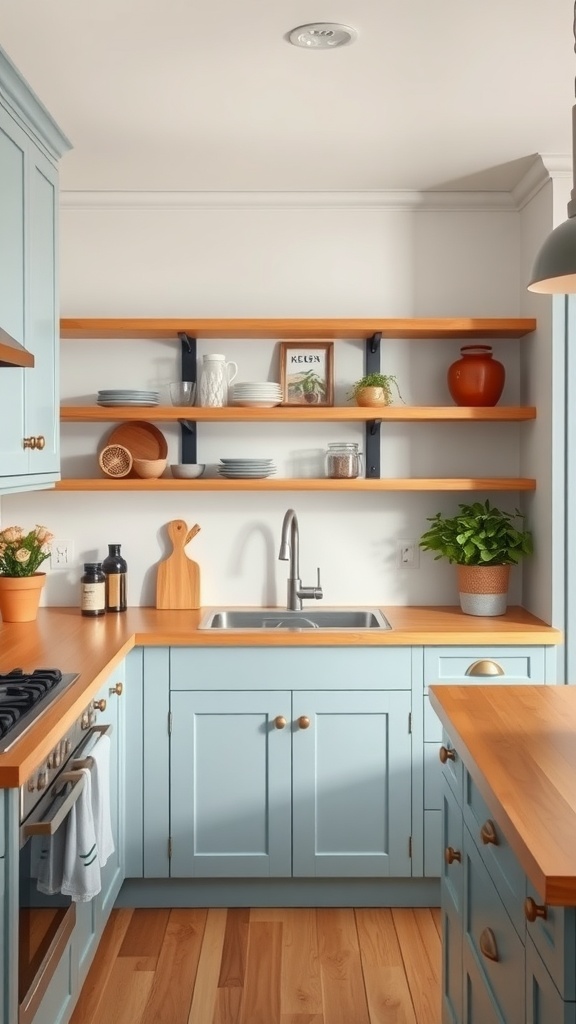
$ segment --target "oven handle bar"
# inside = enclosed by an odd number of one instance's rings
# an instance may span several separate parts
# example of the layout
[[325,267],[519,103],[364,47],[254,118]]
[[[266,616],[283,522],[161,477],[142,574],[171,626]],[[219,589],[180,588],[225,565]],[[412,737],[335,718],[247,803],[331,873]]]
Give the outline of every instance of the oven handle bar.
[[61,773],[58,777],[51,793],[52,797],[58,796],[60,792],[62,783],[72,783],[72,787],[52,817],[47,818],[36,822],[23,824],[21,832],[24,841],[34,835],[54,835],[70,811],[85,786],[85,776],[82,770]]
[[[90,731],[77,752],[81,754],[85,747],[86,749],[96,734],[98,739],[102,736],[108,734],[112,729],[112,723],[106,724],[98,724],[91,727]],[[92,769],[95,760],[89,755],[82,758],[74,757],[71,761],[71,766],[72,770],[77,770],[83,768]],[[92,751],[97,744],[98,741],[90,748]]]

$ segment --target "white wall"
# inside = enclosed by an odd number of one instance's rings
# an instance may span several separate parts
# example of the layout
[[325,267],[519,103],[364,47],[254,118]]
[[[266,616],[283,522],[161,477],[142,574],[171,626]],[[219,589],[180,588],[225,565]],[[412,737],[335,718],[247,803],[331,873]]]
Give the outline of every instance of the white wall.
[[[433,210],[429,201],[355,203],[343,197],[239,198],[216,196],[202,209],[196,197],[91,195],[63,197],[61,224],[61,311],[63,316],[520,316],[520,216],[496,195],[490,205],[446,196]],[[45,600],[50,604],[77,604],[81,562],[105,555],[108,542],[120,543],[129,564],[129,603],[154,604],[155,565],[167,552],[164,525],[175,517],[202,527],[187,553],[201,564],[203,604],[284,603],[287,565],[277,561],[280,527],[286,507],[295,506],[301,527],[301,574],[305,584],[314,583],[316,565],[322,568],[325,603],[436,604],[457,603],[453,569],[422,552],[418,571],[395,568],[396,539],[418,538],[436,510],[451,511],[470,494],[232,493],[37,493],[2,498],[2,523],[45,524],[60,538],[74,540],[78,567],[68,573],[50,573]],[[520,438],[527,425],[408,426],[396,425],[382,431],[382,475],[519,475]],[[179,343],[64,341],[62,345],[62,396],[72,402],[103,387],[164,385],[178,376]],[[362,429],[345,424],[298,426],[200,426],[199,459],[213,465],[222,455],[269,454],[278,460],[280,475],[309,473],[329,440],[363,440]],[[460,352],[457,342],[395,342],[384,345],[382,368],[397,374],[406,402],[449,404],[445,371]],[[62,425],[63,475],[98,474],[96,455],[110,430],[91,424]],[[276,346],[271,342],[228,342],[201,346],[199,350],[223,351],[240,365],[239,379],[276,376]],[[337,402],[362,370],[362,349],[357,343],[341,343],[334,349]],[[505,363],[508,375],[503,402],[520,401],[520,342],[495,342],[495,355]],[[165,426],[172,462],[178,459],[178,429]],[[520,600],[521,569],[514,569],[511,599]],[[506,507],[515,506],[518,495],[490,496]]]

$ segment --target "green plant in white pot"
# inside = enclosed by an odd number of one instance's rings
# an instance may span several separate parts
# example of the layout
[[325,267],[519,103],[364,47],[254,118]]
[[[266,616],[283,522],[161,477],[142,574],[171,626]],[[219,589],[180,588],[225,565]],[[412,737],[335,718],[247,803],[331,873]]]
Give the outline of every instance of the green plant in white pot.
[[427,521],[432,524],[422,535],[419,542],[421,549],[435,552],[435,560],[445,558],[457,566],[460,603],[463,613],[477,615],[500,615],[506,612],[510,567],[534,552],[531,532],[523,528],[525,516],[517,509],[510,513],[494,506],[487,501],[458,505],[459,513],[451,518],[438,513]]

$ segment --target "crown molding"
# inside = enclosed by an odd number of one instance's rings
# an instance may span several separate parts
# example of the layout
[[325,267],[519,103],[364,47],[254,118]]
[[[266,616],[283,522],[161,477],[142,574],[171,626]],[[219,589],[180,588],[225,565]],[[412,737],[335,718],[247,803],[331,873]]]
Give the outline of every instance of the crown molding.
[[538,154],[531,166],[511,192],[516,209],[521,210],[532,200],[545,185],[551,181],[562,179],[571,178],[572,174],[572,161],[570,156],[563,154]]
[[421,192],[404,190],[384,191],[299,191],[292,192],[208,191],[135,191],[67,190],[60,191],[60,205],[63,210],[245,210],[258,209],[281,210],[310,209],[341,209],[372,211],[440,212],[515,211],[517,207],[512,193],[508,191],[440,191]]
[[0,50],[0,77],[1,81],[0,98],[25,131],[30,134],[30,125],[36,136],[36,141],[40,142],[52,160],[60,158],[66,152],[71,149],[72,145],[44,106],[22,77],[19,72],[4,52]]

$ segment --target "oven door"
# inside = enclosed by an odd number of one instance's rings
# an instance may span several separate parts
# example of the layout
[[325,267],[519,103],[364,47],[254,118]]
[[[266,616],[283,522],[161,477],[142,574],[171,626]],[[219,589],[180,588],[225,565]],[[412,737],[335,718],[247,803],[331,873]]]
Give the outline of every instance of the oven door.
[[64,771],[57,778],[51,788],[36,806],[20,829],[19,890],[19,1024],[30,1024],[62,956],[75,926],[76,907],[71,898],[59,892],[58,877],[61,870],[68,815],[84,786],[85,778],[83,771]]

